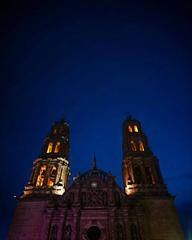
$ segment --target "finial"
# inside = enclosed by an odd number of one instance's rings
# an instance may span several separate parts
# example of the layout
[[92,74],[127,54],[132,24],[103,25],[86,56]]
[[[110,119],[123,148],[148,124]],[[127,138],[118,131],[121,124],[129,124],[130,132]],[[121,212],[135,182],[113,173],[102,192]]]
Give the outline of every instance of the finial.
[[130,112],[127,112],[127,118],[128,120],[132,120],[132,116],[131,116]]
[[94,169],[98,168],[96,166],[96,157],[94,152],[93,161],[93,169]]
[[57,123],[62,124],[69,125],[64,114],[63,114],[60,119]]
[[78,171],[77,176],[77,178],[79,178],[81,174],[80,171]]
[[65,116],[63,115],[62,114],[60,121],[61,122],[67,122],[65,120]]

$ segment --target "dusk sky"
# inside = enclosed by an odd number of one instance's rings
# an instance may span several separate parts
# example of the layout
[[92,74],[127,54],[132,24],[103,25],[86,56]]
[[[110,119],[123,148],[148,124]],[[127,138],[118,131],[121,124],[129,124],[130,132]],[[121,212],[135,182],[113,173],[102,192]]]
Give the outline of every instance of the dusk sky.
[[117,183],[122,186],[121,168],[122,154],[122,123],[129,113],[136,119],[141,121],[142,127],[147,136],[151,149],[159,160],[161,171],[170,193],[176,197],[175,201],[186,235],[186,239],[190,239],[189,232],[192,227],[192,160],[191,156],[192,114],[192,6],[183,1],[176,3],[167,1],[165,5],[152,2],[144,3],[132,1],[126,4],[109,1],[95,4],[75,3],[68,4],[53,2],[27,1],[27,3],[9,3],[2,9],[1,20],[2,32],[1,47],[3,51],[1,65],[1,151],[0,180],[1,184],[0,205],[0,239],[5,240],[7,233],[16,205],[16,201],[12,196],[21,194],[30,176],[33,162],[40,152],[43,141],[53,123],[64,117],[70,125],[70,153],[71,181],[78,171],[83,172],[91,167],[93,154],[96,154],[98,168],[112,172],[116,177]]

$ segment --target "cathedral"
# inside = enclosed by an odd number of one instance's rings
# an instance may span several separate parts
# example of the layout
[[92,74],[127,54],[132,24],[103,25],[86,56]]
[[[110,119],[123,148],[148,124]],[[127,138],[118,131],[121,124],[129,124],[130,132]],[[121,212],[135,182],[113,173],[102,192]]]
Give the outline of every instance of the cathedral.
[[73,179],[72,184],[68,185],[68,178],[70,174],[70,163],[68,158],[70,145],[69,132],[69,124],[64,120],[54,123],[44,141],[41,153],[33,163],[32,172],[28,182],[24,188],[23,194],[17,198],[17,205],[10,228],[8,236],[8,240],[184,240],[183,234],[174,203],[174,198],[168,191],[163,179],[159,166],[159,162],[157,158],[150,149],[147,138],[141,127],[141,123],[130,116],[123,122],[122,131],[122,161],[121,165],[124,188],[120,188],[111,172],[106,172],[98,168],[94,157],[92,167],[81,174],[77,174]]

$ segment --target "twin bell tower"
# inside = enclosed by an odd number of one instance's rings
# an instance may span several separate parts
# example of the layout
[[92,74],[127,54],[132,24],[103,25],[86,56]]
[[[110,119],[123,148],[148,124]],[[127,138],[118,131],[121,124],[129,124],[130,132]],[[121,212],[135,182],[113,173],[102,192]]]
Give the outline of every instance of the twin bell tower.
[[96,160],[94,157],[93,167],[78,175],[68,188],[68,178],[70,174],[69,159],[69,125],[65,120],[61,120],[53,124],[47,136],[44,141],[41,153],[33,164],[32,173],[28,183],[25,187],[22,196],[17,198],[18,202],[8,237],[9,240],[106,240],[171,240],[184,240],[182,230],[174,204],[174,197],[168,192],[160,171],[158,160],[151,150],[148,143],[147,138],[142,129],[140,122],[129,116],[123,123],[122,146],[123,157],[119,167],[122,166],[122,173],[124,188],[120,188],[111,172],[106,172],[96,166]]
[[[123,123],[123,141],[122,148],[123,152],[122,169],[122,174],[124,186],[124,190],[127,195],[152,195],[156,194],[161,195],[167,195],[168,193],[160,171],[158,160],[153,154],[149,147],[147,138],[142,130],[140,122],[133,119],[130,115]],[[39,156],[34,162],[31,176],[27,186],[25,186],[23,197],[51,194],[58,195],[63,195],[67,188],[68,177],[70,174],[70,170],[68,157],[70,144],[69,143],[69,124],[63,119],[54,123],[43,144],[42,150]]]

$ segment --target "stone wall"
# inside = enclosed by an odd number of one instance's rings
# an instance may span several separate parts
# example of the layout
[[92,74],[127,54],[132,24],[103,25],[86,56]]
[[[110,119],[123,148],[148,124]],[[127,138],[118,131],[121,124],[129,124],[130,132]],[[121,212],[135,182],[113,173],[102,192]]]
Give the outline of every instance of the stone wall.
[[8,237],[8,240],[39,240],[46,239],[45,237],[46,229],[47,225],[45,221],[44,212],[46,208],[47,204],[47,201],[19,201],[13,218]]

